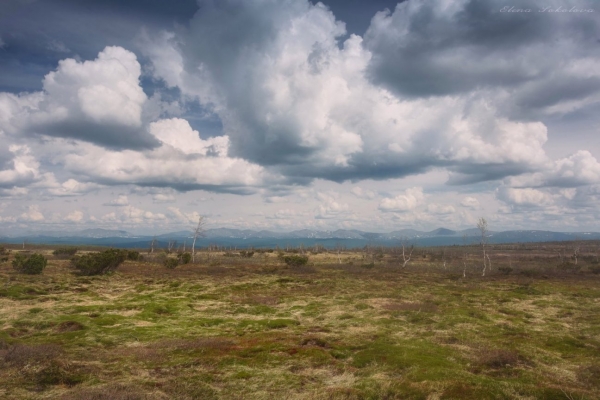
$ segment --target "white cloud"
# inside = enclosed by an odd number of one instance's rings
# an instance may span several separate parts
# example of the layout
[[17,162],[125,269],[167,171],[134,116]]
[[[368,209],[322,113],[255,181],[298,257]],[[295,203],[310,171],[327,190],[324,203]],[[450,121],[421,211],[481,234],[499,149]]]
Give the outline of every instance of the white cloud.
[[227,136],[212,137],[206,140],[200,139],[198,131],[193,130],[186,119],[174,118],[173,119],[163,120],[151,123],[149,129],[152,134],[163,143],[176,149],[187,155],[192,154],[197,154],[205,156],[211,154],[223,157],[227,156],[229,144],[229,140]]
[[164,213],[156,213],[138,208],[130,205],[119,207],[119,211],[108,213],[101,217],[101,220],[105,222],[114,222],[126,224],[152,224],[158,222],[162,222],[168,220]]
[[8,169],[0,170],[0,188],[9,188],[17,186],[26,186],[41,179],[41,175],[39,170],[40,164],[31,153],[31,149],[25,145],[10,145],[9,150],[12,155],[12,161],[8,164],[12,164],[12,168]]
[[91,191],[99,189],[102,186],[94,183],[83,183],[71,178],[60,184],[57,182],[48,189],[49,193],[55,196],[61,197],[68,196],[80,196],[88,193]]
[[344,215],[348,215],[350,211],[350,208],[348,204],[342,202],[338,199],[339,195],[331,193],[317,193],[317,198],[320,202],[320,203],[315,213],[315,218],[320,219],[327,219],[340,217]]
[[174,196],[170,194],[158,193],[152,196],[152,198],[154,203],[172,203],[176,201],[175,196]]
[[506,179],[506,185],[514,187],[576,187],[600,183],[600,164],[594,156],[588,151],[581,150],[568,157],[556,160],[550,164],[544,171],[510,178]]
[[382,199],[379,205],[379,210],[387,212],[388,211],[401,212],[413,210],[423,203],[425,196],[421,187],[414,187],[405,190],[403,193],[392,198],[386,198]]
[[129,205],[129,201],[127,196],[125,195],[120,195],[116,198],[102,205],[109,206],[127,206]]
[[68,214],[65,218],[65,220],[70,222],[79,223],[83,221],[84,215],[82,211],[77,210]]
[[351,193],[357,197],[363,199],[371,200],[375,198],[376,194],[372,191],[371,190],[363,189],[357,186],[352,188]]
[[13,136],[21,136],[25,133],[32,133],[62,137],[69,137],[97,143],[111,147],[147,147],[153,145],[152,138],[144,129],[143,110],[147,97],[139,83],[141,67],[134,53],[119,47],[105,47],[95,60],[80,62],[74,59],[65,59],[60,61],[57,69],[47,74],[43,81],[43,91],[30,94],[15,95],[6,93],[0,93],[0,129]]
[[464,207],[473,209],[474,210],[479,209],[480,205],[479,201],[475,198],[470,196],[466,196],[468,197],[463,198],[460,204]]
[[456,211],[454,207],[450,205],[430,204],[428,204],[427,209],[428,212],[433,214],[440,215],[446,215],[455,213]]
[[497,192],[498,198],[512,205],[518,206],[541,207],[551,205],[554,203],[553,197],[551,195],[540,190],[529,188],[521,189],[501,187]]
[[[142,47],[153,63],[155,76],[189,96],[198,98],[203,105],[217,113],[231,142],[232,153],[263,165],[272,165],[290,176],[339,180],[375,177],[410,175],[443,163],[456,172],[453,183],[494,179],[539,168],[547,159],[542,147],[547,138],[546,128],[541,122],[514,122],[502,115],[488,94],[417,98],[403,98],[371,83],[366,70],[373,56],[358,36],[352,35],[339,47],[337,40],[344,32],[344,27],[326,7],[302,1],[277,4],[250,1],[242,3],[225,1],[218,7],[207,5],[191,22],[189,31],[178,34],[168,33],[156,38],[147,38]],[[227,36],[216,32],[237,31],[241,40],[233,45]],[[227,10],[234,8],[241,15],[248,16],[243,27]],[[247,34],[242,32],[261,32],[265,28],[270,33],[266,36]]]
[[25,212],[21,214],[19,219],[20,221],[29,222],[40,222],[45,220],[44,216],[40,210],[39,205],[30,205]]

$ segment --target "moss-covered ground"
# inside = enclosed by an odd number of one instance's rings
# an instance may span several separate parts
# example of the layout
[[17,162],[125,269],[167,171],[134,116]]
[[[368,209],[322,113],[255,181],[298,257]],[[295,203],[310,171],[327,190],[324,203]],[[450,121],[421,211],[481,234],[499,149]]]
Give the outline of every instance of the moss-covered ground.
[[540,260],[518,273],[499,274],[495,268],[484,277],[471,268],[464,278],[460,260],[447,269],[430,260],[414,262],[404,269],[381,258],[366,264],[359,255],[347,253],[340,264],[337,255],[311,257],[312,266],[291,269],[269,254],[244,259],[215,255],[199,264],[178,266],[174,271],[149,262],[126,262],[112,275],[83,278],[72,273],[67,260],[51,260],[43,275],[31,276],[16,274],[7,262],[0,266],[0,399],[397,399],[600,399],[600,276],[584,270],[550,273],[556,262]]

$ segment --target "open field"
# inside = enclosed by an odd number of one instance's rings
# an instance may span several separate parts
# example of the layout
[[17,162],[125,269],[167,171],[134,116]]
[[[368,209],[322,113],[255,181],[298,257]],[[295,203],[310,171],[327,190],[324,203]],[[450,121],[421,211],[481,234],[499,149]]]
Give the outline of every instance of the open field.
[[50,260],[42,275],[18,275],[6,261],[0,267],[0,399],[386,399],[600,399],[600,272],[597,256],[597,243],[585,243],[576,265],[570,256],[572,244],[541,244],[490,246],[492,269],[482,278],[478,248],[417,249],[405,270],[399,249],[311,253],[308,267],[287,267],[275,253],[257,252],[249,259],[234,252],[201,253],[197,264],[180,265],[172,271],[148,256],[144,262],[125,262],[111,275],[85,277],[74,275],[68,260],[55,258],[47,247],[41,250]]

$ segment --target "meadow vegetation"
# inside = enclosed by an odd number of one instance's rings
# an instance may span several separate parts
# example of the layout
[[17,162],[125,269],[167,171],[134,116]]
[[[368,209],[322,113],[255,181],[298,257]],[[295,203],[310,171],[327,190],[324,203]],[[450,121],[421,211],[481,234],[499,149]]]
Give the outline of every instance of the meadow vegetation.
[[[600,399],[600,268],[597,251],[599,243],[579,242],[576,260],[569,256],[573,244],[486,245],[492,268],[482,276],[481,248],[474,246],[416,249],[405,269],[401,250],[370,247],[358,250],[293,249],[289,251],[267,250],[196,249],[195,261],[157,251],[152,254],[114,250],[102,253],[78,249],[74,262],[48,248],[31,249],[49,259],[41,275],[26,275],[14,270],[10,262],[0,263],[0,399],[368,399]],[[99,275],[86,273],[102,259],[112,266]],[[5,245],[8,262],[25,255],[18,248]],[[167,268],[165,260],[177,260],[176,268]],[[288,262],[292,256],[307,260],[300,263]]]

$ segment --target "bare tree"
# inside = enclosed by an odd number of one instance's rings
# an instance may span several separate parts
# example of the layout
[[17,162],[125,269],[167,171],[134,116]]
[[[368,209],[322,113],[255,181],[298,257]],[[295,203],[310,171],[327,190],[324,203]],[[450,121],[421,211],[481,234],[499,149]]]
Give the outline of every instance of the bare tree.
[[401,241],[402,250],[403,264],[402,268],[405,268],[411,259],[412,254],[414,250],[414,245],[411,244],[409,248],[404,238]]
[[446,268],[446,248],[444,248],[446,247],[442,248],[442,259],[444,271]]
[[342,263],[341,258],[342,245],[338,242],[337,241],[335,248],[336,254],[337,252],[338,260],[338,264],[340,264]]
[[463,278],[466,278],[467,262],[468,259],[467,244],[468,243],[467,236],[465,233],[463,236]]
[[578,261],[578,257],[580,252],[581,244],[578,237],[576,237],[574,244],[573,254],[572,258],[573,257],[575,261],[575,265],[577,265]]
[[149,252],[151,255],[154,251],[155,246],[157,242],[156,237],[153,237],[153,238],[150,244],[150,250]]
[[486,269],[491,269],[491,261],[488,254],[487,255],[487,250],[486,246],[488,242],[489,233],[487,220],[483,217],[478,220],[477,227],[479,229],[481,237],[480,238],[480,244],[482,249],[483,261],[483,265],[482,276],[485,276]]
[[203,216],[199,216],[198,224],[194,232],[194,237],[192,245],[192,262],[195,262],[195,247],[196,239],[199,237],[204,237],[205,235],[205,229],[204,231],[205,224],[205,220]]
[[168,243],[167,247],[167,251],[168,253],[172,253],[174,249],[175,249],[177,245],[177,241],[175,240],[169,240]]

